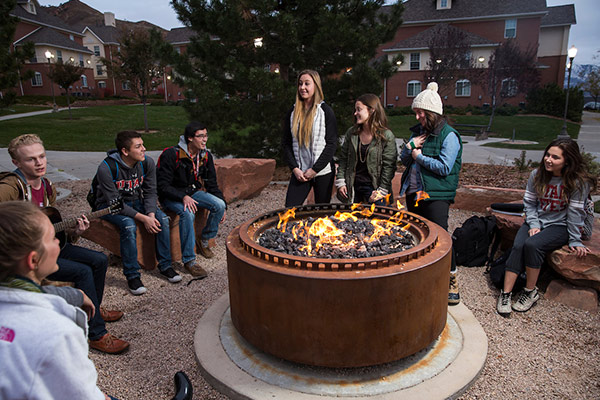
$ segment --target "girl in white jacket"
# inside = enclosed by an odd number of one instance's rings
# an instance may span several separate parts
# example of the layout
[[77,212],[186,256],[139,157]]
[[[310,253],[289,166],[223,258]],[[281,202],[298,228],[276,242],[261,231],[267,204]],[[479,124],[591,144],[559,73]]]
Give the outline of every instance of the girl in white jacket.
[[88,357],[87,330],[87,317],[84,311],[67,303],[62,297],[45,293],[40,284],[41,280],[58,269],[56,262],[60,249],[52,223],[39,209],[29,202],[8,202],[0,204],[0,357],[2,364],[0,371],[0,399],[108,399],[96,385],[97,375],[94,365]]

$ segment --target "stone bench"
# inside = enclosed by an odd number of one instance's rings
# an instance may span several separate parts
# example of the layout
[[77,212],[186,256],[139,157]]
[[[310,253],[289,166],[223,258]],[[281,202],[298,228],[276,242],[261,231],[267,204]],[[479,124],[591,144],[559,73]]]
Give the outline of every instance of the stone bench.
[[[90,222],[90,228],[83,233],[83,237],[105,248],[114,254],[120,256],[120,236],[119,229],[113,224],[107,221],[101,219],[97,219]],[[138,254],[138,262],[143,269],[148,270],[154,269],[157,265],[155,239],[155,235],[148,233],[143,224],[136,221],[137,228],[136,233],[136,238]],[[168,211],[166,213],[170,219],[170,240],[172,261],[181,261],[181,249],[179,233],[179,216],[172,212]],[[204,209],[199,209],[197,213],[194,226],[196,235],[196,242],[198,246],[201,232],[206,223],[208,215],[208,211]],[[214,246],[214,238],[209,245]],[[196,250],[198,254],[198,247]]]

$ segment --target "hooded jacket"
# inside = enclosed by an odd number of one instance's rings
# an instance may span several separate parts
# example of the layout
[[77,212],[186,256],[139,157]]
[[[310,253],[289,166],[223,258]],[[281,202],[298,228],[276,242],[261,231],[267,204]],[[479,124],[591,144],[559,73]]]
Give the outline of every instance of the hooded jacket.
[[178,145],[165,149],[159,158],[157,172],[157,180],[158,192],[160,200],[168,199],[181,202],[186,195],[190,196],[199,190],[205,191],[225,201],[223,194],[219,188],[217,181],[217,177],[212,154],[207,149],[204,157],[200,159],[201,164],[197,176],[194,173],[193,166],[193,162],[189,154],[187,143],[183,135],[180,138]]
[[[15,169],[13,172],[5,173],[4,177],[0,178],[0,202],[20,200],[31,201],[31,186],[27,183],[25,178],[19,169]],[[44,207],[55,205],[56,197],[56,191],[52,183],[49,179],[42,177],[42,183],[44,187]]]
[[98,209],[107,207],[110,202],[120,197],[124,200],[124,206],[120,214],[134,218],[138,212],[126,203],[138,200],[142,202],[146,213],[156,213],[157,207],[156,174],[156,169],[154,161],[147,155],[146,160],[147,170],[145,171],[142,162],[137,162],[133,167],[129,167],[122,159],[120,153],[114,149],[107,152],[108,157],[115,160],[117,164],[117,169],[116,176],[113,177],[109,166],[103,161],[99,166],[97,171],[98,189],[96,204]]

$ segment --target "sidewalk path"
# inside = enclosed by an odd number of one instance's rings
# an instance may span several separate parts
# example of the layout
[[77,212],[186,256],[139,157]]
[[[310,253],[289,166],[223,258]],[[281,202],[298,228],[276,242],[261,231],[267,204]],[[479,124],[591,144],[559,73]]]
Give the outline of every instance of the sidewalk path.
[[[52,113],[53,111],[52,109],[48,109],[46,110],[34,111],[32,112],[22,113],[11,115],[0,116],[0,121],[22,118],[39,115]],[[68,108],[59,108],[58,107],[57,112],[68,110]],[[76,107],[70,107],[73,111]]]

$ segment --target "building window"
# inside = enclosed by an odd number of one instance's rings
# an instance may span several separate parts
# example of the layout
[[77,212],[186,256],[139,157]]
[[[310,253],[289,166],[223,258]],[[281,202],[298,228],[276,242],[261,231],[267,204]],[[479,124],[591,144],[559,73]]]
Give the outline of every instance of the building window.
[[33,77],[31,80],[32,87],[33,86],[41,86],[43,85],[42,76],[40,72],[35,72]]
[[451,0],[437,0],[437,9],[447,9],[451,8]]
[[515,19],[505,20],[505,27],[504,38],[515,38],[516,36],[517,20]]
[[61,50],[58,50],[56,51],[57,55],[57,62],[61,62],[63,61],[62,52]]
[[410,97],[414,97],[419,93],[421,92],[421,82],[416,80],[412,80],[414,81],[409,81],[407,85],[407,96]]
[[99,81],[98,84],[98,88],[103,89],[107,88],[105,87],[107,86],[105,81]]
[[466,79],[461,79],[463,80],[459,80],[456,82],[456,86],[455,95],[458,97],[467,97],[471,95],[471,85],[470,81]]
[[94,49],[94,55],[96,56],[100,56],[100,46],[96,46],[95,44]]
[[420,53],[410,53],[410,70],[419,70],[420,68]]
[[87,78],[85,75],[81,75],[82,87],[88,87],[88,83]]
[[518,89],[517,82],[515,79],[511,78],[507,78],[502,81],[501,92],[501,96],[505,98],[509,97],[513,97],[517,95]]
[[83,54],[79,54],[79,65],[80,67],[84,67],[84,61]]
[[70,34],[69,37],[70,40],[74,41],[74,35]]
[[97,64],[96,67],[96,74],[99,75],[103,75],[103,65],[101,64]]
[[122,84],[122,90],[130,90],[130,86],[129,81],[123,81]]
[[175,47],[175,50],[177,54],[181,54],[181,47]]

